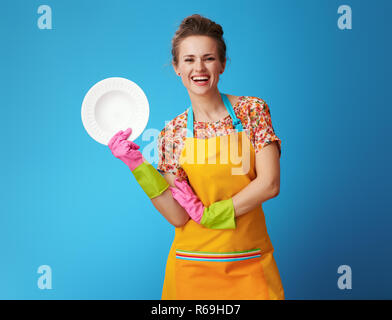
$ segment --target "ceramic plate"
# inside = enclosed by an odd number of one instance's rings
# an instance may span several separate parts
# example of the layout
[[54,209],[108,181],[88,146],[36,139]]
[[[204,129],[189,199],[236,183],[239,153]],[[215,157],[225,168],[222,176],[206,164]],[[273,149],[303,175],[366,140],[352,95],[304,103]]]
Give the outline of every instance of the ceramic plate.
[[135,83],[127,79],[118,77],[114,77],[105,79],[95,84],[87,93],[83,101],[82,106],[81,115],[83,124],[87,132],[93,139],[102,144],[107,145],[113,135],[121,130],[125,130],[130,127],[133,131],[128,140],[134,141],[143,131],[147,124],[149,116],[149,104],[146,96],[141,88]]

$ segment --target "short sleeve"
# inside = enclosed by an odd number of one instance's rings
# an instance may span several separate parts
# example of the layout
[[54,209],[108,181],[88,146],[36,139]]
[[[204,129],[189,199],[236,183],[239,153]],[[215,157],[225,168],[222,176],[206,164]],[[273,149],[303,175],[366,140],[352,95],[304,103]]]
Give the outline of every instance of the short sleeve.
[[277,145],[279,150],[279,154],[281,154],[281,140],[278,138],[273,129],[271,115],[269,107],[266,102],[259,98],[255,98],[253,102],[251,103],[249,112],[250,120],[250,128],[252,131],[252,139],[256,154],[257,153],[266,146],[276,141],[278,142]]
[[179,158],[181,150],[180,147],[182,144],[182,137],[176,137],[171,131],[169,135],[168,130],[163,129],[158,136],[157,142],[158,154],[158,162],[157,169],[161,174],[168,173],[172,174],[181,179],[187,179],[187,175],[183,169],[179,164]]

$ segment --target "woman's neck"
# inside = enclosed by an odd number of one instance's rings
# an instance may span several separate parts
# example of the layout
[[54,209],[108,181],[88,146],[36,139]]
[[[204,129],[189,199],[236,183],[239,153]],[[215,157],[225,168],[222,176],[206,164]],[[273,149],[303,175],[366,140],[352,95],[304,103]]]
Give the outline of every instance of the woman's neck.
[[190,93],[190,97],[194,114],[194,120],[199,121],[207,122],[211,122],[219,120],[223,118],[228,113],[224,104],[221,97],[220,92],[217,90],[205,95],[197,95]]

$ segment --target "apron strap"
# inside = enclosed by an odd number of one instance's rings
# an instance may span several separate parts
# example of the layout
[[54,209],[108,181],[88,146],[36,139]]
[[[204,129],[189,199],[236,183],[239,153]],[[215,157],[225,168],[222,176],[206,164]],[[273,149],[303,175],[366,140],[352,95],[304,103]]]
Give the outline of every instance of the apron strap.
[[221,93],[221,96],[226,108],[232,119],[233,127],[239,132],[243,131],[243,127],[241,122],[236,116],[233,108],[228,98],[225,94]]
[[[226,94],[220,93],[223,101],[228,112],[232,120],[233,126],[238,132],[239,132],[243,131],[243,127],[241,122],[237,117],[235,114],[234,110]],[[188,109],[187,118],[187,138],[193,138],[194,134],[194,126],[193,128],[194,120],[192,107],[191,105]]]
[[194,125],[194,120],[192,107],[191,105],[188,109],[187,120],[187,138],[193,138],[194,134],[193,123]]

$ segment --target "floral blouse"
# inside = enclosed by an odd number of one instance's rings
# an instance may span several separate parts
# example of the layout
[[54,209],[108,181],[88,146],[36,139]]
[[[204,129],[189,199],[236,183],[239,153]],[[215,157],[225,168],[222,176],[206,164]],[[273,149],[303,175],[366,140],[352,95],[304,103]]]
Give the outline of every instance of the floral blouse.
[[[257,97],[245,96],[241,96],[233,108],[237,118],[241,121],[243,128],[252,144],[256,153],[260,151],[265,146],[275,141],[278,141],[279,153],[281,152],[281,141],[275,134],[273,129],[269,107],[265,101]],[[186,137],[187,116],[188,110],[187,110],[168,122],[158,137],[158,148],[159,158],[157,170],[162,173],[171,173],[180,178],[186,179],[187,175],[179,164],[180,155],[183,148]],[[194,121],[194,137],[201,139],[211,138],[215,136],[221,136],[231,134],[234,130],[230,115],[225,116],[227,117],[214,122],[208,122]]]

